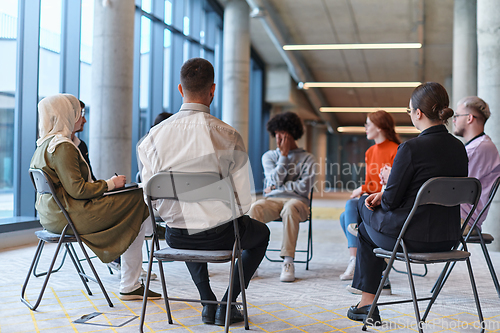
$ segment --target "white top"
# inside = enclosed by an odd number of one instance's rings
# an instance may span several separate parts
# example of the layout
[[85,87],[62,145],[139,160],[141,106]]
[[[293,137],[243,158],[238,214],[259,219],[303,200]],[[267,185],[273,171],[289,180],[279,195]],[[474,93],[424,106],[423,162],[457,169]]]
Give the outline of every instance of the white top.
[[[186,103],[181,106],[180,111],[151,129],[138,148],[139,158],[143,165],[143,169],[141,173],[142,181],[146,183],[155,174],[161,171],[206,172],[218,172],[223,178],[231,176],[234,185],[238,217],[246,213],[254,200],[252,195],[254,185],[249,161],[243,141],[239,133],[233,128],[210,114],[210,110],[206,105],[191,103]],[[171,200],[157,200],[152,204],[169,227],[196,230],[212,228],[231,219],[231,208],[221,201],[210,201],[199,203],[188,203]]]

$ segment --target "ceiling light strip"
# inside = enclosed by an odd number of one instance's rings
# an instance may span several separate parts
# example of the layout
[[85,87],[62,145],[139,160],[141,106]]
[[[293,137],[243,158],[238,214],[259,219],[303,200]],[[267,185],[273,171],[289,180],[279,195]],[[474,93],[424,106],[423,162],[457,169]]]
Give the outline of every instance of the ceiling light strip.
[[407,107],[320,107],[320,112],[341,113],[368,113],[375,112],[381,110],[391,113],[406,113]]
[[313,88],[413,88],[419,86],[422,82],[305,82],[301,85],[304,89]]
[[[365,133],[365,128],[361,126],[344,126],[342,127],[337,127],[337,131],[340,133],[353,134],[358,134]],[[395,129],[396,133],[401,134],[419,134],[420,132],[419,130],[412,126],[396,126]]]
[[357,43],[359,44],[321,44],[299,45],[284,45],[282,50],[289,51],[296,51],[319,50],[357,50],[380,49],[418,49],[422,47],[422,43],[375,43],[363,44]]

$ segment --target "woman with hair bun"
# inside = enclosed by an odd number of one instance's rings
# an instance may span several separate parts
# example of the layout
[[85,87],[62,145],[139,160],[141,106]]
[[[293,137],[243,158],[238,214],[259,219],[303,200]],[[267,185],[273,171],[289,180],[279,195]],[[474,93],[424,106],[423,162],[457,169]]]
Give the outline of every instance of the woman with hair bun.
[[[370,194],[380,192],[382,189],[381,181],[379,174],[382,168],[392,166],[400,141],[395,131],[395,123],[393,117],[386,111],[380,110],[375,112],[368,114],[365,126],[366,136],[368,140],[374,140],[375,144],[368,149],[365,154],[365,184],[355,189],[351,195],[351,199],[346,203],[345,210],[340,217],[340,223],[348,242],[348,248],[350,256],[347,268],[344,273],[338,277],[342,280],[351,280],[354,274],[357,245],[357,238],[355,234],[351,233],[361,221],[357,209],[357,203],[361,194],[365,193]],[[348,290],[353,292],[352,288],[348,285]]]
[[[355,306],[351,306],[347,314],[350,319],[380,325],[381,321],[378,307],[368,321],[367,316],[376,293],[383,271],[386,266],[384,259],[375,256],[373,249],[379,247],[392,251],[402,227],[414,203],[418,190],[429,179],[435,177],[466,177],[468,172],[468,158],[463,144],[446,130],[444,125],[453,114],[453,110],[449,108],[449,97],[443,86],[435,82],[428,82],[416,87],[411,96],[408,112],[415,127],[421,131],[420,135],[401,144],[398,149],[385,191],[361,197],[358,203],[358,211],[362,220],[358,230],[358,246],[355,271],[352,286],[362,291],[361,301]],[[438,252],[451,250],[461,236],[459,223],[460,215],[460,206],[446,207],[434,205],[425,205],[418,208],[415,214],[413,223],[409,225],[405,235],[405,243],[409,252]]]

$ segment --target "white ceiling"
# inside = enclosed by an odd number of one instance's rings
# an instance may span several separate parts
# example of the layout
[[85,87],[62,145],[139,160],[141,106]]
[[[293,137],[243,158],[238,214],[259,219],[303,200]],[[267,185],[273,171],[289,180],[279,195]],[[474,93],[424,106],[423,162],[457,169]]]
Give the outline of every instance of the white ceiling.
[[[310,71],[314,81],[346,81],[350,82],[365,81],[437,81],[447,86],[452,72],[453,0],[261,0],[262,3],[274,9],[276,21],[280,21],[285,40],[289,43],[299,44],[353,43],[419,42],[423,44],[423,49],[401,50],[365,50],[285,51],[294,53]],[[360,88],[356,89],[334,88],[323,88],[319,90],[329,106],[406,107],[413,88]],[[254,17],[251,21],[251,35],[252,45],[268,66],[285,65],[282,57],[262,26],[262,20]],[[364,123],[366,114],[327,114],[333,122],[339,125],[360,125]],[[410,121],[406,114],[395,114],[397,125],[410,125]]]

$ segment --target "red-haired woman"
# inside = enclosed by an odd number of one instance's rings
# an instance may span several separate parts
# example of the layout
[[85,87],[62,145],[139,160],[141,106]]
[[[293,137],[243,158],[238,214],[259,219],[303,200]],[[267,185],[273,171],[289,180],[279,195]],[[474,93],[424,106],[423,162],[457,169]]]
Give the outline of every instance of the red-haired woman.
[[[370,194],[380,192],[382,189],[381,180],[379,176],[381,169],[387,166],[392,166],[400,141],[395,132],[395,126],[393,117],[385,111],[381,110],[368,114],[365,126],[366,135],[367,139],[375,141],[375,145],[371,146],[365,153],[365,162],[366,166],[365,179],[365,184],[354,190],[349,201],[346,203],[345,210],[340,217],[340,223],[348,241],[348,248],[350,256],[349,262],[347,268],[344,273],[340,275],[340,280],[350,280],[353,278],[355,266],[357,249],[357,237],[348,231],[348,225],[356,226],[361,221],[357,209],[357,203],[360,195],[364,193]],[[353,291],[349,285],[348,290]]]

